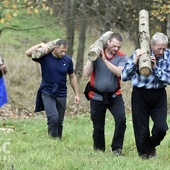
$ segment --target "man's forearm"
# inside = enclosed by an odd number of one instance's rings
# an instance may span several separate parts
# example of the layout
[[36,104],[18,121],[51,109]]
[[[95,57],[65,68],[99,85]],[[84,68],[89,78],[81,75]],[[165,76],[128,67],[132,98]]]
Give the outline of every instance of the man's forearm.
[[89,60],[85,63],[87,64],[84,66],[84,74],[86,77],[90,76],[93,70],[93,62]]

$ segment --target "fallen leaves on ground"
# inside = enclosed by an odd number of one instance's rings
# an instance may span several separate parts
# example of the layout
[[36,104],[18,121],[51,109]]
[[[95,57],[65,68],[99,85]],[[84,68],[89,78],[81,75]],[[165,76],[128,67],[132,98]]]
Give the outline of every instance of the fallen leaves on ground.
[[32,117],[34,117],[38,115],[44,115],[44,113],[43,112],[37,113],[35,113],[33,109],[18,108],[14,108],[9,104],[8,104],[4,105],[4,106],[0,108],[0,118],[1,120],[5,120],[10,118],[19,119],[19,118],[28,119]]

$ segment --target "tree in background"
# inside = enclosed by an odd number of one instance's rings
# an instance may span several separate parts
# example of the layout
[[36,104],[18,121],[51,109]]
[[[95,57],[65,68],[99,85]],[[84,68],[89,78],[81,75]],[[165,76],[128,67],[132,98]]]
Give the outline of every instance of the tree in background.
[[102,33],[116,28],[126,32],[129,33],[130,37],[134,42],[137,46],[139,46],[138,35],[138,15],[140,10],[144,9],[148,11],[149,12],[150,20],[150,29],[152,34],[156,32],[154,31],[159,31],[164,33],[167,34],[166,32],[167,28],[168,16],[170,13],[170,1],[168,0],[145,0],[141,1],[135,0],[128,0],[124,1],[116,0],[97,0],[93,1],[93,5],[90,7],[92,16],[96,16],[96,19],[94,19],[94,26],[96,25],[98,30]]
[[81,16],[80,24],[79,28],[80,36],[79,34],[79,39],[77,55],[76,65],[75,70],[77,77],[78,81],[80,81],[80,79],[82,76],[84,64],[84,53],[85,47],[86,35],[87,19],[88,10],[87,6],[90,1],[91,0],[82,0],[81,11],[82,11]]
[[149,12],[150,20],[150,30],[151,34],[159,31],[167,34],[167,26],[170,22],[168,19],[170,14],[170,0],[145,0],[141,1],[135,0],[77,0],[1,0],[0,3],[0,33],[5,29],[16,29],[23,29],[21,25],[18,28],[10,26],[10,21],[17,16],[21,9],[27,10],[28,14],[39,14],[40,11],[49,11],[50,14],[56,16],[56,21],[62,23],[66,31],[66,39],[68,40],[69,44],[68,54],[73,55],[74,53],[75,35],[75,31],[77,31],[76,35],[78,34],[79,38],[77,55],[76,68],[76,73],[79,80],[82,75],[82,69],[81,69],[84,59],[84,49],[86,37],[86,27],[92,27],[97,29],[101,34],[107,31],[111,30],[115,30],[124,31],[128,33],[130,38],[138,48],[139,44],[138,29],[138,15],[140,10],[144,9]]

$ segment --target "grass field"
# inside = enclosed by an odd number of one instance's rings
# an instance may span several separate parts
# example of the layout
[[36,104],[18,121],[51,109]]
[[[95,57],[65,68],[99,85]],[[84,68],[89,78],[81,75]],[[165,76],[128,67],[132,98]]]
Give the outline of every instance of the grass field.
[[[1,127],[0,134],[1,138],[0,143],[0,169],[5,170],[12,170],[12,166],[16,170],[90,170],[111,170],[115,169],[122,170],[169,170],[170,166],[169,161],[170,157],[169,146],[170,148],[169,136],[170,136],[169,132],[159,147],[157,147],[157,157],[147,160],[143,160],[138,157],[135,145],[132,124],[131,115],[127,113],[127,127],[125,135],[124,146],[123,151],[126,157],[117,157],[113,156],[110,150],[110,146],[114,127],[113,119],[111,118],[111,114],[107,114],[105,131],[106,137],[106,151],[105,153],[93,151],[92,134],[92,125],[89,114],[79,114],[81,115],[68,116],[65,118],[63,136],[62,141],[54,140],[48,137],[47,132],[46,120],[44,116],[39,116],[29,119],[14,119],[2,120],[0,125]],[[170,122],[170,117],[168,117],[168,122]],[[2,129],[6,129],[3,133]]]

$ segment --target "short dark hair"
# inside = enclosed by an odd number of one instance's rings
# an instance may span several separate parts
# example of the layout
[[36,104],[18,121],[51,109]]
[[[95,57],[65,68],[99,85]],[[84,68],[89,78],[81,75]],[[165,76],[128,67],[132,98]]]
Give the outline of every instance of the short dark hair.
[[114,33],[110,35],[109,39],[110,41],[114,38],[121,42],[123,42],[123,38],[121,34],[119,33]]
[[56,46],[58,47],[62,45],[65,47],[69,46],[68,45],[68,42],[65,40],[61,39],[56,42]]

